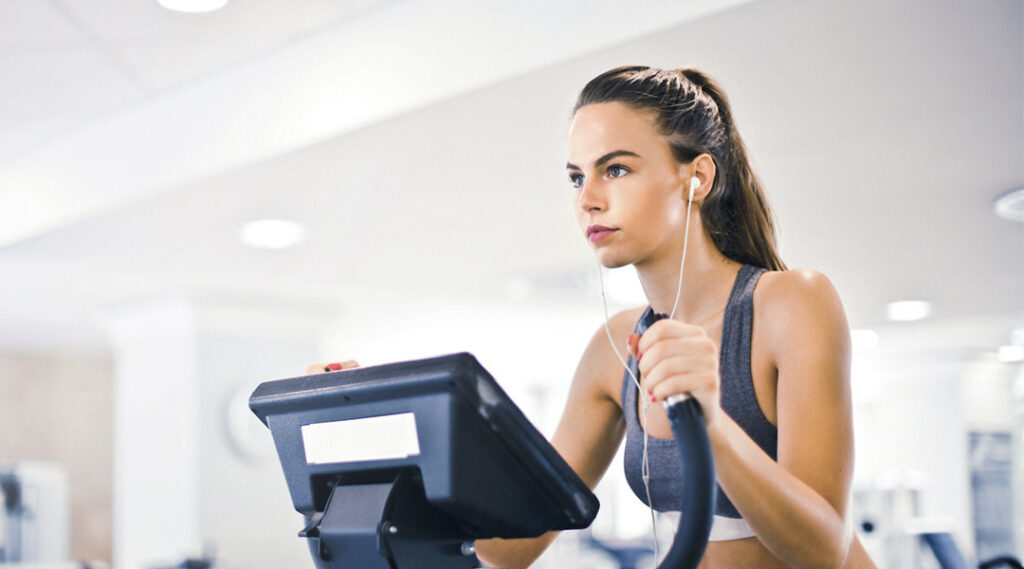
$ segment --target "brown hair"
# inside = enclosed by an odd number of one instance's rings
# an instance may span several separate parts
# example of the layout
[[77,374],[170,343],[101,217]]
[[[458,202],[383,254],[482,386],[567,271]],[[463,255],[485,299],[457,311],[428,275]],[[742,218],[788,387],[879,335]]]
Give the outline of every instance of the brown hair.
[[728,100],[719,85],[702,72],[692,69],[666,70],[642,66],[627,66],[610,70],[591,80],[581,92],[574,107],[574,113],[587,104],[607,102],[619,102],[636,109],[654,111],[660,132],[666,137],[675,158],[686,164],[702,153],[708,153],[715,162],[717,173],[711,190],[700,208],[703,222],[715,246],[728,258],[772,270],[786,270],[785,266],[777,252],[774,218],[757,177],[750,167],[745,146],[734,124]]

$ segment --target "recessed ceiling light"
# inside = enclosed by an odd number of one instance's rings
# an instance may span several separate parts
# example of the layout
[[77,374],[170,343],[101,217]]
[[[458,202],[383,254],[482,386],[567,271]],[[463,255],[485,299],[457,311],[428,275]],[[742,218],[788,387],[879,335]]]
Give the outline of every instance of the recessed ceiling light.
[[932,303],[922,300],[904,300],[889,303],[886,307],[887,319],[894,321],[915,321],[922,320],[932,315]]
[[1012,330],[1011,335],[1011,344],[1013,345],[1024,346],[1024,327],[1019,327]]
[[994,208],[997,215],[1002,218],[1013,221],[1024,222],[1024,187],[1022,187],[1007,193],[997,199],[994,204]]
[[304,226],[296,222],[277,219],[264,219],[245,223],[240,227],[238,235],[240,240],[247,245],[258,248],[275,249],[284,249],[295,245],[304,240],[307,232]]
[[859,352],[871,350],[878,346],[879,342],[879,334],[873,330],[867,329],[855,329],[851,331],[851,340],[853,350]]
[[159,4],[165,8],[174,11],[190,13],[201,13],[214,11],[224,7],[228,0],[158,0]]
[[1000,362],[1011,363],[1024,361],[1024,346],[1008,345],[1006,346],[1002,346],[998,349],[997,356]]

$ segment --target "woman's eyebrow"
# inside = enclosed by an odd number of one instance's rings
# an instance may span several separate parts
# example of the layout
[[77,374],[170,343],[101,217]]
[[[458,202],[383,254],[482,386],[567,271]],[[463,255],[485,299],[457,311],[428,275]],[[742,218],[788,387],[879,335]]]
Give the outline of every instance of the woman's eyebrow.
[[[610,160],[620,156],[630,156],[638,158],[642,157],[632,151],[624,150],[617,150],[606,154],[597,159],[594,163],[595,167],[599,167]],[[566,169],[572,169],[581,170],[579,167],[571,163],[566,163]]]

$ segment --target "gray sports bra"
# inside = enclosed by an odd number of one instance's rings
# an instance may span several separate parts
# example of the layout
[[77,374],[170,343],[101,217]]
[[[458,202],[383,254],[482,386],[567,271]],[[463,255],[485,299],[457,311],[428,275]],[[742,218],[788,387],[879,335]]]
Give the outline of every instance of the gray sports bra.
[[[754,390],[750,363],[753,310],[753,292],[759,278],[766,270],[745,264],[738,273],[723,316],[720,356],[720,398],[722,407],[773,460],[777,460],[777,429],[766,418],[759,407]],[[654,509],[664,512],[681,510],[681,487],[683,483],[679,453],[673,439],[660,439],[651,437],[648,444],[648,455],[650,471],[650,491]],[[622,387],[623,412],[626,425],[626,442],[624,461],[626,479],[634,493],[647,505],[647,500],[641,473],[644,434],[637,416],[637,389],[629,373],[624,373]],[[716,499],[716,526],[721,521],[725,526],[733,521],[742,523],[742,517],[719,486]],[[635,332],[642,333],[656,321],[652,308],[648,307],[636,325]],[[719,539],[734,539],[754,535],[748,531],[731,531],[732,538],[723,534]],[[631,355],[627,364],[637,374],[637,363]]]

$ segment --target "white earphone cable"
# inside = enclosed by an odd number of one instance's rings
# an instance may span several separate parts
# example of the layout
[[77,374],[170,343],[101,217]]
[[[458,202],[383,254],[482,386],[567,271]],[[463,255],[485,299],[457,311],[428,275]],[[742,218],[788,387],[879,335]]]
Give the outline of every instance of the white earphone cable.
[[[695,185],[691,181],[691,186],[686,213],[686,222],[682,256],[680,264],[680,270],[677,289],[677,294],[674,301],[672,310],[668,319],[673,319],[679,304],[681,293],[688,242],[689,234],[689,228],[691,209],[693,201],[693,196],[695,189]],[[695,176],[692,180],[698,180]]]
[[[650,402],[647,398],[642,398],[643,420],[641,425],[644,435],[641,473],[651,517],[654,540],[655,559],[660,561],[660,552],[658,540],[657,523],[650,492],[650,477],[648,451],[649,432],[648,427],[648,413]],[[638,398],[643,396],[643,390],[638,379],[616,346],[610,330],[608,309],[603,277],[603,266],[598,262],[600,288],[605,319],[604,326],[609,343],[617,357],[637,387]],[[688,245],[691,209],[695,190],[699,185],[699,180],[694,176],[691,181],[685,221],[683,250],[680,265],[680,270],[676,296],[669,319],[673,318],[678,306],[681,293],[685,262]]]
[[[650,402],[647,398],[642,398],[643,420],[641,425],[644,435],[641,474],[649,507],[654,535],[654,541],[655,559],[661,559],[657,537],[657,522],[650,493],[649,474],[648,445],[649,436],[647,427],[648,421],[648,413]],[[638,389],[638,397],[642,397],[643,390],[638,379],[617,348],[610,331],[608,310],[603,278],[602,266],[599,261],[598,268],[605,319],[605,330],[611,347]]]
[[[654,516],[654,505],[650,498],[650,464],[647,460],[647,441],[649,437],[647,433],[647,410],[650,406],[650,402],[644,397],[643,401],[643,422],[640,426],[643,430],[643,461],[640,467],[640,476],[643,480],[643,486],[647,494],[647,505],[650,510],[650,525],[654,532],[654,559],[662,558],[658,550],[657,537],[657,520]],[[608,344],[615,353],[615,355],[623,365],[637,387],[637,397],[642,397],[643,390],[640,386],[640,382],[629,365],[615,346],[615,341],[611,339],[611,328],[608,324],[608,301],[604,293],[604,272],[599,261],[597,265],[598,278],[601,282],[601,303],[604,308],[604,331],[608,336]]]

